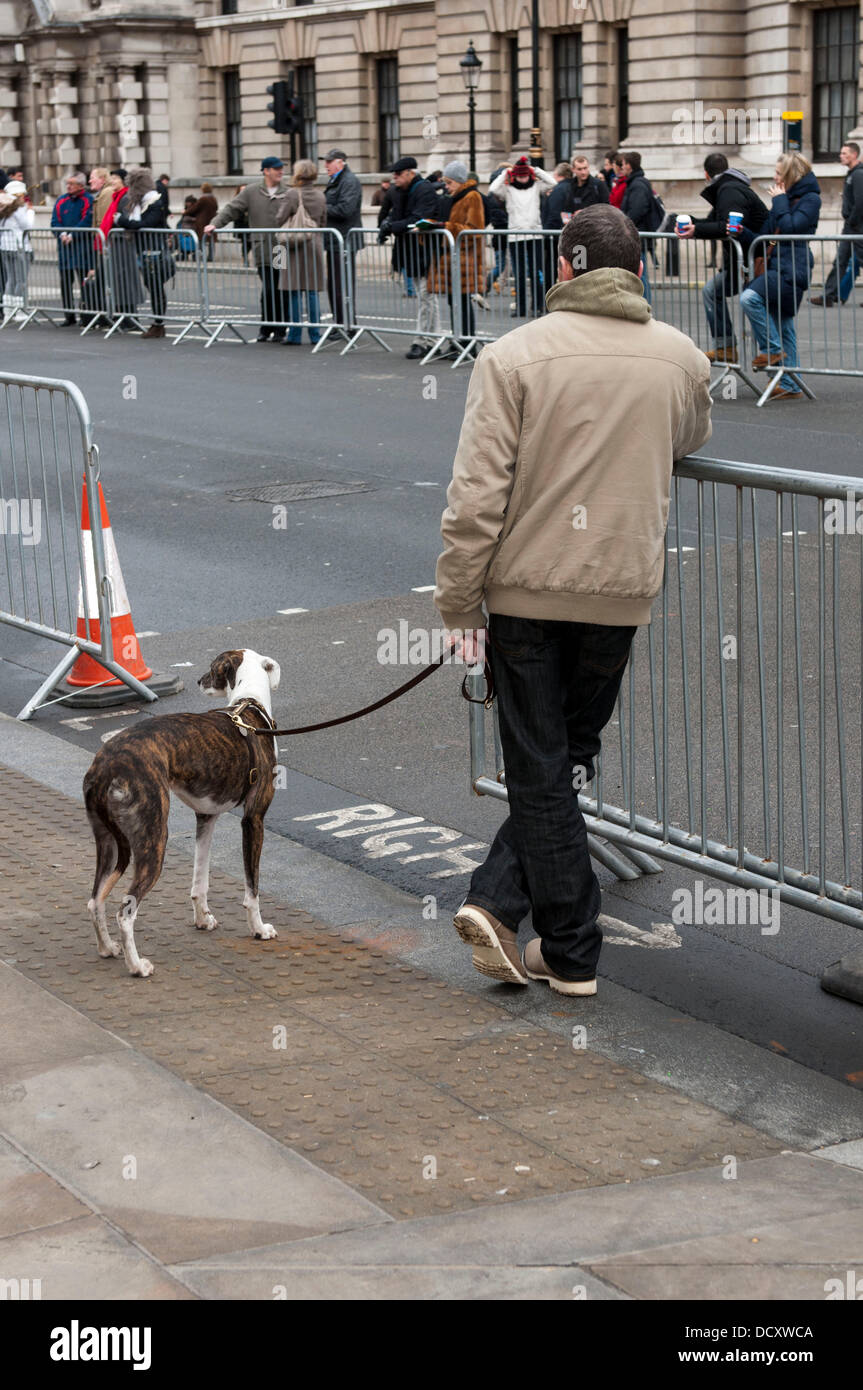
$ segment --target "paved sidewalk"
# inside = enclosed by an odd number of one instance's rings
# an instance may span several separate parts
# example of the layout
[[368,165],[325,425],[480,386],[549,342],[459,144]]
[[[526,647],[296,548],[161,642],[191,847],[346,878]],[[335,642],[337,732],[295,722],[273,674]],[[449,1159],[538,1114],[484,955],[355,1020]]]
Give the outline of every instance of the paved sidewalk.
[[122,960],[100,960],[86,910],[92,875],[92,842],[80,802],[12,768],[0,769],[0,1258],[0,1278],[41,1279],[42,1298],[269,1298],[282,1286],[289,1297],[454,1298],[662,1298],[823,1298],[825,1280],[863,1263],[863,1141],[817,1155],[790,1154],[780,1138],[577,1044],[570,1029],[589,1018],[590,1001],[558,1001],[571,1036],[512,1016],[502,986],[472,994],[405,961],[405,933],[339,930],[286,903],[263,896],[264,917],[279,929],[277,942],[246,938],[240,879],[214,869],[209,900],[221,922],[216,933],[198,933],[191,926],[189,857],[170,846],[162,879],[140,909],[138,945],[157,967],[149,980],[131,979]]

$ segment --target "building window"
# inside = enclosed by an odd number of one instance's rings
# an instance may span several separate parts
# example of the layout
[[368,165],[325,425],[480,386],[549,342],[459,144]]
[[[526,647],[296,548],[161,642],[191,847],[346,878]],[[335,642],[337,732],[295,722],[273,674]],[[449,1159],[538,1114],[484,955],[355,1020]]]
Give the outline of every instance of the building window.
[[398,83],[398,62],[394,56],[377,60],[378,138],[378,147],[379,169],[388,171],[399,156],[399,106]]
[[834,9],[819,11],[814,14],[814,79],[813,104],[815,128],[813,136],[814,156],[816,160],[835,160],[847,133],[857,124],[859,21],[858,6],[844,6]]
[[243,156],[239,71],[235,69],[225,70],[223,75],[224,85],[224,97],[227,173],[232,174],[242,174]]
[[519,44],[518,35],[508,37],[507,41],[510,118],[510,143],[513,147],[517,145],[520,137],[519,73]]
[[221,12],[224,16],[238,13],[238,0],[221,0]]
[[617,144],[622,143],[628,135],[629,115],[629,63],[628,26],[622,26],[616,30],[617,128]]
[[582,94],[583,90],[582,43],[580,32],[555,36],[553,53],[555,106],[555,135],[556,157],[558,161],[569,160],[576,144],[582,137]]
[[316,112],[315,68],[313,64],[307,64],[296,68],[297,95],[302,107],[302,127],[300,133],[300,157],[318,163],[318,142]]

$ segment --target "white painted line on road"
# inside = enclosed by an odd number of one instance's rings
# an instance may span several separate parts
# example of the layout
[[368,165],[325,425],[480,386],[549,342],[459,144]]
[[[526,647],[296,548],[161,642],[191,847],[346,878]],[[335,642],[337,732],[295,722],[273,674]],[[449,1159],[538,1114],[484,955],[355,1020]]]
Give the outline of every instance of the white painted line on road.
[[436,585],[433,584],[429,585],[412,587],[411,592],[419,593],[432,592],[436,589]]
[[283,615],[291,615],[304,613],[309,611],[308,609],[299,607],[295,607],[291,608],[287,608],[282,610],[276,610]]
[[[682,946],[683,943],[672,923],[658,922],[651,923],[652,931],[647,931],[632,924],[601,913],[598,920],[604,931],[604,939],[609,944],[632,946],[639,946],[657,949],[670,949]],[[621,934],[610,935],[609,930]]]
[[[695,547],[690,547],[684,546],[680,548],[681,553],[687,553],[695,551]],[[668,553],[678,553],[678,547],[668,547]]]
[[158,631],[148,631],[141,631],[137,632],[138,638],[147,637],[153,637],[161,635]]
[[[795,531],[783,531],[782,533],[783,537],[791,538],[795,535]],[[805,530],[801,530],[796,533],[799,536],[806,535],[809,533]]]

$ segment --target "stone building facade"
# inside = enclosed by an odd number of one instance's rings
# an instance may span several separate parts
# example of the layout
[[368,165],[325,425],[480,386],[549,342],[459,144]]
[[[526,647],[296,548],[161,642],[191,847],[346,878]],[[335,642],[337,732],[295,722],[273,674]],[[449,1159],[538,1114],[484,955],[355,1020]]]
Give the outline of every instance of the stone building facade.
[[[267,85],[289,77],[304,105],[304,126],[293,150],[317,157],[332,144],[347,150],[353,168],[371,179],[397,153],[414,153],[426,170],[468,154],[467,98],[458,63],[471,39],[483,66],[476,98],[476,164],[482,179],[505,158],[528,149],[532,119],[531,0],[138,0],[0,0],[0,167],[25,167],[29,181],[44,180],[54,193],[69,166],[146,162],[181,185],[205,178],[229,184],[255,172],[264,153],[292,154],[292,140],[268,130]],[[579,148],[595,161],[611,146],[637,148],[652,179],[680,199],[697,192],[705,152],[726,148],[736,164],[766,176],[781,145],[781,112],[797,109],[803,113],[803,150],[823,179],[836,181],[838,143],[858,128],[860,107],[860,5],[821,0],[539,0],[540,122],[546,166]]]

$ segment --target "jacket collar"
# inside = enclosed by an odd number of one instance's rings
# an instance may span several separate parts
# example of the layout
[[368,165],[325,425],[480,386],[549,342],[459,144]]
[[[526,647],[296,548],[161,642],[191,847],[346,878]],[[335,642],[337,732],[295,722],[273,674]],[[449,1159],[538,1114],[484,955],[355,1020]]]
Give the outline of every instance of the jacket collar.
[[574,280],[558,282],[546,295],[546,304],[549,312],[560,310],[619,318],[642,323],[650,319],[652,311],[644,298],[642,284],[637,276],[621,268],[613,267],[600,269],[577,276]]

